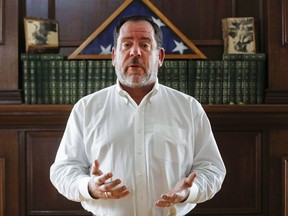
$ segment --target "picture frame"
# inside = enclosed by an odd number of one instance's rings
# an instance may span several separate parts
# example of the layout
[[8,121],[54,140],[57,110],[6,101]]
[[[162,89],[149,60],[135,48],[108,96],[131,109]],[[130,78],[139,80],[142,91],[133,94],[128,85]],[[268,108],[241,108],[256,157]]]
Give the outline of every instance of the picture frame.
[[223,18],[222,21],[222,32],[224,44],[224,53],[227,54],[247,54],[256,53],[256,46],[255,33],[254,18],[252,17],[230,17],[228,18]]
[[25,17],[24,19],[25,41],[26,52],[46,52],[55,51],[59,49],[59,25],[57,21],[52,19],[46,19],[30,17]]

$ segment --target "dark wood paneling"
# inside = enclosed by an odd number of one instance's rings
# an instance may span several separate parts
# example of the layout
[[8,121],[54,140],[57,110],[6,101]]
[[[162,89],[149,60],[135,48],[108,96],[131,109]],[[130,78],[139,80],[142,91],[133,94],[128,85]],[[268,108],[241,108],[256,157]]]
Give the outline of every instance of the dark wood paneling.
[[4,40],[3,42],[3,22],[4,14],[3,16],[4,10],[3,11],[4,0],[0,0],[0,44],[3,44]]
[[56,154],[63,132],[56,132],[27,132],[26,137],[26,153],[27,151],[26,167],[27,171],[26,176],[27,187],[26,200],[27,205],[26,207],[26,211],[28,215],[91,215],[84,211],[80,204],[75,202],[69,201],[63,196],[58,193],[51,183],[49,179],[49,171],[52,164],[55,158]]
[[[269,144],[270,150],[269,169],[270,175],[269,180],[270,184],[269,193],[270,194],[269,199],[270,207],[269,211],[269,215],[282,216],[283,214],[283,206],[284,202],[283,197],[283,189],[284,191],[283,182],[283,157],[288,155],[288,146],[287,142],[288,138],[288,128],[281,130],[271,130],[270,135],[270,139]],[[287,178],[286,181],[287,183]]]
[[[259,216],[273,216],[282,214],[283,176],[281,171],[283,154],[288,155],[287,143],[288,137],[288,105],[257,105],[241,106],[225,105],[213,106],[205,105],[204,107],[211,122],[212,127],[215,133],[215,137],[227,168],[227,175],[221,190],[212,200],[198,205],[191,215],[211,215],[220,216],[227,215],[236,216],[240,215]],[[14,168],[14,172],[21,172],[21,202],[22,207],[19,215],[83,215],[88,214],[80,208],[78,204],[67,200],[54,189],[49,180],[49,170],[54,158],[69,114],[73,106],[37,105],[8,105],[0,107],[0,129],[6,127],[10,130],[0,133],[0,144],[5,151],[7,157],[8,152],[18,155],[15,145],[17,145],[18,139],[22,150],[19,154],[20,158],[21,169]],[[17,133],[25,134],[18,138]],[[45,197],[43,197],[43,188],[45,188]],[[59,210],[59,202],[63,205]],[[10,148],[14,142],[14,149]],[[8,191],[15,189],[8,187]],[[7,201],[7,193],[5,197]]]
[[[4,205],[2,210],[5,210],[4,214],[0,214],[4,216],[16,215],[15,216],[19,215],[19,177],[18,179],[19,173],[19,167],[18,146],[19,142],[18,138],[18,132],[9,130],[0,130],[0,158],[5,160],[5,167],[2,159],[0,164],[1,176],[1,183],[2,181],[1,189],[4,194],[1,204],[5,204]],[[6,186],[3,188],[4,184]]]
[[282,163],[282,176],[283,188],[282,192],[283,206],[283,216],[288,216],[288,158],[287,156],[283,156]]
[[5,215],[5,185],[6,187],[5,182],[6,177],[5,174],[5,158],[0,158],[0,215]]
[[262,193],[263,189],[262,182],[263,177],[262,166],[263,157],[262,138],[261,132],[220,132],[216,131],[215,135],[219,148],[227,169],[227,175],[221,191],[211,200],[202,204],[198,204],[192,215],[202,215],[200,214],[210,215],[214,214],[219,215],[236,215],[240,214],[249,215],[259,215],[264,212],[262,205]]

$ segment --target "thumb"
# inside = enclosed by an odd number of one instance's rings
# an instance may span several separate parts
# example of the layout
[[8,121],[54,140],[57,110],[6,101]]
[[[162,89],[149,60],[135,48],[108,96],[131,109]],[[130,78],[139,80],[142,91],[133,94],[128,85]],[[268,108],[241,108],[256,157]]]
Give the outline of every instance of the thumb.
[[94,162],[91,173],[93,175],[97,175],[98,176],[104,174],[102,172],[99,168],[99,161],[98,160],[94,160]]
[[194,172],[193,172],[185,179],[185,183],[188,187],[192,187],[193,182],[196,177],[196,173]]

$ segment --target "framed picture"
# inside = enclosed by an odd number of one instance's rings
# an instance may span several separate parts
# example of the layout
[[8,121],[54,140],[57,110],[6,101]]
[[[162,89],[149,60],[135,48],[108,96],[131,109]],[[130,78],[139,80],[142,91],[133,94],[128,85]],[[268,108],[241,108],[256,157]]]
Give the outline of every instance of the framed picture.
[[222,30],[224,45],[224,53],[231,54],[238,54],[255,53],[256,51],[255,31],[254,22],[254,18],[252,17],[233,17],[229,18],[226,18],[222,19]]
[[45,52],[50,50],[58,50],[59,46],[59,26],[57,21],[55,20],[47,19],[33,18],[26,17],[24,20],[25,38],[26,52]]

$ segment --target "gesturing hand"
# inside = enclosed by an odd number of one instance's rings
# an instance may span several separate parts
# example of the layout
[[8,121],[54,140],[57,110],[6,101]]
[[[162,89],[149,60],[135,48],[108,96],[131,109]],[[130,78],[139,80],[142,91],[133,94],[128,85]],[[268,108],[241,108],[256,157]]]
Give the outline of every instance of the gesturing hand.
[[[120,187],[121,181],[120,179],[113,180],[111,179],[113,175],[111,172],[104,174],[103,173],[99,168],[99,161],[95,159],[92,169],[91,177],[88,184],[88,190],[91,196],[96,199],[100,198],[107,199],[118,199],[126,196],[130,193],[125,185],[121,186]],[[110,178],[110,181],[106,181],[109,180]]]
[[197,175],[193,172],[186,178],[181,179],[175,186],[168,194],[163,194],[161,195],[161,199],[155,202],[155,205],[159,207],[168,207],[176,203],[184,202],[183,201],[187,198],[189,194],[189,190],[192,186],[194,180],[196,176]]

